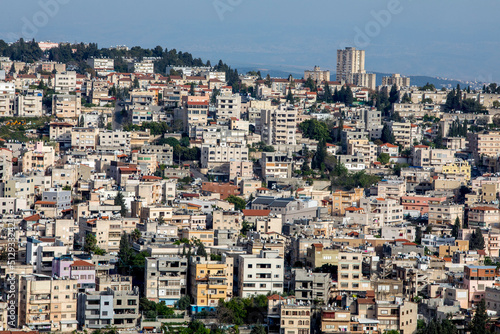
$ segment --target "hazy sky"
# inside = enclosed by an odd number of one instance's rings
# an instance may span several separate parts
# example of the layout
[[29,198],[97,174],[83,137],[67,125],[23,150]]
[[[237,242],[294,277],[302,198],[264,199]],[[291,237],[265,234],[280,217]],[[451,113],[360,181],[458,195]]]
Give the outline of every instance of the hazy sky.
[[0,38],[11,41],[15,35],[40,40],[79,42],[97,42],[101,48],[116,45],[152,47],[158,46],[190,52],[195,56],[214,61],[221,59],[234,67],[246,65],[268,68],[301,71],[316,65],[335,71],[336,49],[348,46],[356,46],[366,50],[366,68],[371,71],[417,75],[426,75],[500,82],[498,19],[500,11],[500,0],[467,1],[459,0],[347,0],[343,1],[333,0],[145,0],[141,1],[125,0],[116,1],[102,0],[27,0],[11,1],[2,4],[4,14],[0,22]]

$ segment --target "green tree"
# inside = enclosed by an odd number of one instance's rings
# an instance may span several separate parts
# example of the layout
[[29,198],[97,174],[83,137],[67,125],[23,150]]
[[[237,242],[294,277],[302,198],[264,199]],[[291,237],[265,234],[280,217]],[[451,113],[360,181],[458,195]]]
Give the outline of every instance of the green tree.
[[190,307],[191,303],[191,300],[189,296],[183,296],[175,303],[175,307],[180,310],[186,310]]
[[420,244],[421,244],[422,236],[422,230],[420,226],[417,226],[416,228],[415,239],[415,243]]
[[266,330],[264,326],[260,324],[257,324],[256,326],[255,324],[251,330],[250,334],[266,334]]
[[483,250],[485,246],[485,241],[481,230],[478,226],[475,231],[472,234],[469,241],[469,248],[472,250]]
[[390,162],[390,155],[386,153],[381,153],[378,157],[377,159],[381,164],[386,165]]
[[89,233],[85,235],[84,245],[83,250],[84,248],[84,251],[89,253],[93,251],[97,246],[97,240],[94,234],[90,233]]
[[326,144],[324,140],[320,140],[317,146],[317,148],[314,156],[312,160],[311,167],[314,169],[319,169],[324,170],[324,163],[327,152],[326,151]]
[[459,217],[456,217],[455,223],[454,224],[452,228],[451,235],[452,236],[456,239],[458,239],[459,232],[461,227],[461,225]]
[[286,99],[286,100],[288,103],[293,104],[294,102],[294,97],[291,90],[291,87],[289,87],[288,92]]
[[133,230],[130,237],[133,242],[137,242],[141,237],[141,232],[137,228]]
[[389,125],[387,123],[383,125],[381,140],[385,143],[395,144],[395,138],[393,133]]
[[304,137],[311,139],[318,140],[318,141],[323,140],[327,142],[331,142],[331,139],[328,127],[326,123],[319,121],[315,119],[311,119],[303,122],[298,125],[299,129],[302,133]]
[[114,204],[115,206],[119,206],[121,207],[120,212],[121,216],[124,217],[126,216],[127,212],[127,210],[123,194],[119,191],[116,196],[114,200]]
[[243,210],[246,208],[246,204],[245,200],[239,197],[232,195],[231,195],[227,197],[226,201],[235,205],[235,209],[238,210]]
[[488,332],[486,327],[488,322],[489,318],[487,314],[485,301],[486,300],[482,299],[481,300],[477,306],[475,315],[474,316],[470,325],[470,333],[473,334],[484,334]]
[[134,251],[130,245],[129,240],[127,233],[123,233],[121,237],[118,256],[118,263],[117,268],[119,273],[123,275],[130,275],[132,270],[131,266],[133,262],[134,255]]
[[196,251],[196,255],[201,256],[207,258],[208,256],[208,254],[203,243],[200,241],[198,239],[196,243],[195,243],[197,247]]

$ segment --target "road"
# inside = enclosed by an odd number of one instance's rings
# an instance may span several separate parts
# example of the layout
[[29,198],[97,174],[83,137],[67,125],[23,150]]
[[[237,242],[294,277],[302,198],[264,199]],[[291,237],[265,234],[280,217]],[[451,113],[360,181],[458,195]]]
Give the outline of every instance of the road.
[[198,169],[192,166],[190,166],[190,171],[193,175],[193,179],[201,178],[202,182],[207,182],[208,180]]

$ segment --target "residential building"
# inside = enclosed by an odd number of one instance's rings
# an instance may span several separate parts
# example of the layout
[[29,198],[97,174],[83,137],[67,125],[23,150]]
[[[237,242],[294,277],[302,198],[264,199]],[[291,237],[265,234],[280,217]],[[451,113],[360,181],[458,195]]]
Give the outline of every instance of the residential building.
[[390,76],[388,76],[382,77],[382,85],[385,86],[391,86],[395,85],[398,90],[402,89],[400,88],[410,87],[410,78],[408,77],[401,76],[401,75],[397,73]]
[[279,256],[279,252],[275,250],[261,250],[259,255],[247,254],[238,256],[238,293],[240,297],[246,298],[257,295],[275,292],[279,293],[283,293],[284,267],[284,258]]
[[33,90],[29,89],[25,94],[21,94],[17,96],[16,102],[17,116],[22,117],[39,117],[43,116],[42,100],[43,96],[43,92],[39,90]]
[[129,290],[114,290],[108,287],[105,291],[88,292],[78,295],[78,319],[81,326],[85,328],[97,330],[110,327],[120,329],[125,329],[132,330],[137,326],[141,316],[139,310],[139,287],[136,286]]
[[329,300],[329,296],[332,279],[329,273],[315,273],[305,269],[292,269],[292,285],[297,301],[300,301],[304,303],[313,303],[319,301],[327,304]]
[[33,150],[29,150],[24,153],[22,160],[22,171],[25,173],[29,173],[33,171],[39,170],[44,171],[53,166],[55,158],[55,151],[53,146],[45,146],[43,142],[36,142]]
[[67,71],[65,72],[56,73],[55,75],[54,86],[56,93],[68,94],[68,93],[76,91],[77,83],[77,76],[75,71]]
[[79,119],[81,112],[81,95],[82,94],[78,93],[74,95],[70,94],[54,94],[52,97],[52,114],[58,118],[65,119],[74,119],[75,121]]
[[457,218],[463,223],[463,216],[464,212],[463,209],[463,205],[454,204],[449,202],[441,202],[443,203],[429,204],[428,215],[428,225],[454,225]]
[[469,303],[469,307],[472,307],[478,303],[486,297],[486,288],[490,288],[494,286],[495,282],[496,274],[496,266],[482,266],[466,265],[464,269],[463,288],[468,291]]
[[191,312],[197,313],[203,310],[214,310],[218,305],[220,299],[226,301],[232,296],[233,286],[233,275],[234,267],[233,258],[222,254],[222,261],[211,261],[199,256],[194,256],[191,261],[190,278],[190,289],[193,300],[191,307]]
[[73,279],[57,279],[44,275],[33,274],[19,276],[18,315],[18,325],[27,327],[32,330],[41,331],[51,331],[72,332],[77,330],[77,299],[76,295],[77,289],[77,281]]
[[305,70],[304,73],[304,80],[306,80],[310,78],[317,83],[328,82],[330,81],[330,71],[328,70],[321,70],[320,66],[315,66],[313,70]]
[[241,96],[238,94],[221,94],[216,97],[216,110],[215,114],[218,120],[228,120],[232,118],[241,119]]
[[280,105],[278,108],[272,109],[263,109],[261,112],[261,116],[260,120],[262,141],[268,145],[295,145],[296,143],[297,112],[295,108],[291,106]]
[[488,206],[476,206],[469,209],[468,216],[468,223],[471,228],[479,227],[483,228],[500,227],[500,211],[498,207]]
[[147,299],[156,302],[165,302],[166,305],[173,306],[179,299],[187,294],[187,279],[188,259],[184,257],[176,256],[170,257],[146,258],[145,287],[145,295]]
[[337,50],[337,59],[336,76],[336,80],[339,82],[353,83],[353,73],[365,73],[365,50],[357,50],[353,47],[347,47],[343,50]]

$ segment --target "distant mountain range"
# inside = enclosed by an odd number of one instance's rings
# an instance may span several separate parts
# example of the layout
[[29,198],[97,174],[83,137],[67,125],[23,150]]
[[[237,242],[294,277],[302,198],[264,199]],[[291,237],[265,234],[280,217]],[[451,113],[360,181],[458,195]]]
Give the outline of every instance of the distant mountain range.
[[[464,88],[470,85],[473,88],[479,88],[483,86],[484,82],[471,82],[462,80],[448,79],[426,76],[410,75],[410,82],[412,86],[422,87],[427,83],[434,84],[435,87],[439,89],[443,87],[448,88],[456,87],[458,83]],[[294,78],[302,78],[304,74],[303,72],[296,70],[290,71],[286,71],[279,69],[275,69],[271,68],[267,69],[257,67],[243,66],[237,67],[239,73],[246,73],[250,71],[261,71],[261,75],[264,77],[268,74],[273,77],[287,78],[291,73]],[[377,85],[382,85],[382,77],[392,75],[388,73],[372,72],[377,75]],[[331,73],[331,79],[335,81],[335,73]]]

